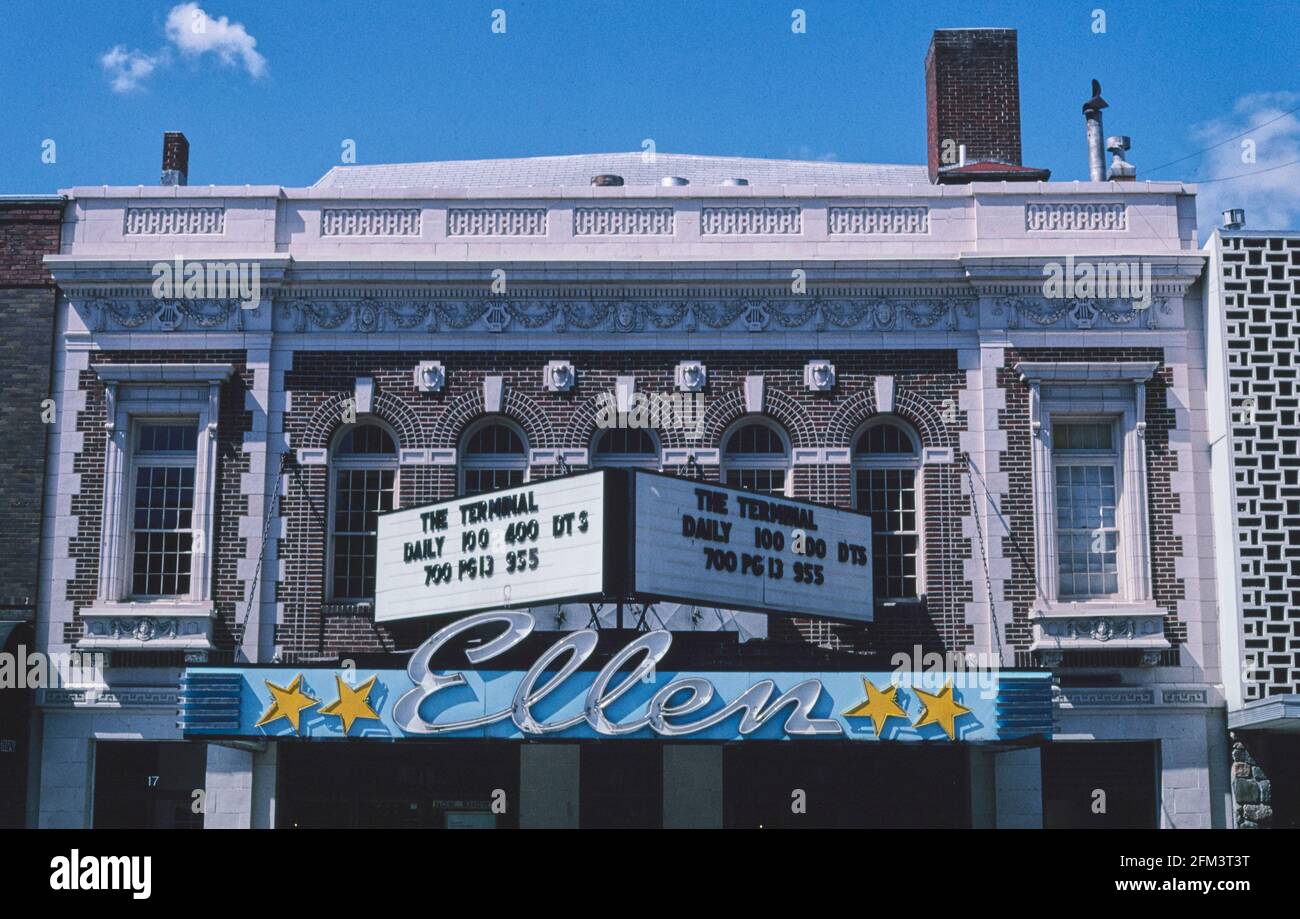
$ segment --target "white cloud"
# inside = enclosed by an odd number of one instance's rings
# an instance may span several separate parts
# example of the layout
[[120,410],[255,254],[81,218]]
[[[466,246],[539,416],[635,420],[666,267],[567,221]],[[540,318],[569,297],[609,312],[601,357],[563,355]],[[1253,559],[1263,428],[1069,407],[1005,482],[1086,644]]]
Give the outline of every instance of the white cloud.
[[151,54],[138,50],[130,50],[123,44],[116,45],[100,57],[100,63],[113,91],[124,94],[139,90],[155,71],[172,63],[172,48],[184,56],[195,60],[211,53],[224,65],[243,68],[253,78],[261,77],[267,70],[267,59],[256,50],[256,40],[241,23],[232,23],[226,16],[212,17],[195,2],[186,2],[174,6],[168,13],[165,29],[168,45]]
[[[1188,175],[1187,181],[1240,175],[1244,177],[1198,185],[1198,221],[1203,239],[1221,222],[1221,211],[1234,207],[1245,208],[1247,227],[1265,230],[1300,230],[1300,164],[1271,169],[1300,159],[1300,112],[1288,112],[1300,105],[1300,94],[1289,92],[1251,94],[1238,99],[1230,113],[1194,127],[1191,135],[1199,147],[1222,143],[1207,152],[1193,175]],[[1237,134],[1245,135],[1228,141]]]
[[125,45],[118,44],[100,57],[100,64],[114,91],[125,94],[141,88],[142,82],[148,78],[159,65],[166,62],[165,50],[156,55],[150,55],[138,50],[128,50]]
[[804,161],[837,162],[839,158],[837,153],[832,151],[818,154],[811,146],[804,144],[798,148],[793,157],[794,159]]
[[209,53],[215,54],[222,63],[231,66],[243,65],[251,77],[259,77],[266,71],[266,58],[254,49],[257,43],[241,23],[232,23],[224,16],[214,18],[192,1],[174,6],[169,13],[166,25],[166,37],[183,54],[194,57]]

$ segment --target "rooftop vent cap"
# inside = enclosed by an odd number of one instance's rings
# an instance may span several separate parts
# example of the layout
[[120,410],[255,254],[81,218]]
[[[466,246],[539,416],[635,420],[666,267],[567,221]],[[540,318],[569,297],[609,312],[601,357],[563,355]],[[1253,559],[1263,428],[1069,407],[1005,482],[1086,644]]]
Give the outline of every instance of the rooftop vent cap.
[[602,174],[591,177],[591,186],[606,187],[616,187],[625,185],[623,176],[611,174]]
[[1244,209],[1238,208],[1233,208],[1222,211],[1222,217],[1224,229],[1231,230],[1238,230],[1244,228],[1245,222],[1245,213]]
[[689,180],[683,177],[677,176],[666,176],[660,179],[659,185],[664,186],[684,186],[689,185]]
[[1131,147],[1131,140],[1129,136],[1118,135],[1107,137],[1106,142],[1107,150],[1113,154],[1108,176],[1111,181],[1134,181],[1136,177],[1136,167],[1125,159],[1125,154]]

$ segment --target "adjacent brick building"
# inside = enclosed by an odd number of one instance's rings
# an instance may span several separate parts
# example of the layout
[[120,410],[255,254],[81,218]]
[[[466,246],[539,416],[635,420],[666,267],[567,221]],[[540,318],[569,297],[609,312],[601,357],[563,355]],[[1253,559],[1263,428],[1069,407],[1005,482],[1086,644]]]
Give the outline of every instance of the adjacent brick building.
[[[0,652],[17,653],[20,646],[34,650],[32,629],[39,590],[38,567],[47,434],[56,410],[49,400],[56,297],[54,281],[42,261],[44,256],[58,251],[63,202],[59,196],[0,196],[0,316],[4,324],[0,345],[0,469]],[[6,688],[0,696],[0,827],[23,826],[25,815],[27,760],[30,752],[28,730],[32,694],[20,688]]]
[[[503,823],[586,824],[619,810],[664,825],[788,820],[789,776],[843,805],[817,819],[855,824],[1223,826],[1230,813],[1207,493],[1204,316],[1192,190],[1180,183],[1053,183],[1021,164],[1014,32],[937,33],[929,61],[931,166],[788,162],[701,156],[621,154],[335,168],[312,187],[73,188],[61,253],[47,260],[63,291],[55,372],[59,407],[50,484],[72,522],[47,531],[42,646],[111,653],[106,687],[45,693],[40,824],[126,823],[150,806],[167,823],[195,823],[189,793],[204,790],[208,827],[404,821],[410,800],[479,799],[502,787],[521,804]],[[303,667],[395,666],[439,624],[418,620],[384,627],[373,619],[375,513],[605,465],[627,465],[866,511],[874,524],[875,619],[856,624],[677,603],[636,611],[711,666],[807,672],[897,670],[896,658],[936,653],[1055,676],[1055,733],[1049,745],[872,745],[587,743],[319,744],[276,739],[254,750],[202,744],[176,726],[178,687],[217,665],[282,668],[286,686]],[[702,427],[611,435],[596,424],[601,397],[703,392]],[[255,295],[152,296],[158,264],[179,258],[207,265],[234,259],[259,272]],[[1068,260],[1149,271],[1147,293],[1051,295],[1043,276]],[[950,55],[968,46],[994,63],[1000,116],[955,81]],[[541,631],[618,625],[616,608],[572,604],[532,609]],[[936,147],[950,133],[967,146],[967,164],[994,163],[997,181],[935,173]],[[890,794],[845,799],[844,776],[888,772]],[[172,779],[152,800],[132,788],[151,769]],[[550,375],[557,361],[573,372],[562,387]],[[147,742],[114,742],[127,729]]]

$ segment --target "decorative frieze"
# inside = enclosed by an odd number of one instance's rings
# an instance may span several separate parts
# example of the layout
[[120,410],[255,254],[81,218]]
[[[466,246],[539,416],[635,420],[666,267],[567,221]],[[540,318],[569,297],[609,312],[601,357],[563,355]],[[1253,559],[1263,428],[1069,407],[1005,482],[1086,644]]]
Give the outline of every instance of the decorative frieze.
[[599,207],[587,208],[579,207],[574,210],[574,236],[671,236],[674,232],[674,212],[672,207]]
[[173,615],[165,613],[157,615],[141,615],[125,611],[118,613],[106,609],[90,608],[84,614],[85,632],[77,644],[78,650],[86,651],[121,650],[167,650],[206,651],[211,649],[212,621],[210,615]]
[[929,208],[924,206],[851,206],[847,207],[831,207],[828,211],[828,232],[832,235],[913,235],[929,233]]
[[370,237],[419,236],[421,231],[421,212],[419,208],[356,208],[327,208],[322,211],[321,234],[327,237]]
[[38,691],[38,703],[42,709],[99,707],[116,710],[130,708],[175,710],[179,703],[179,687],[160,687],[117,688],[111,689],[98,687],[42,689]]
[[540,331],[605,331],[626,333],[736,329],[751,332],[805,330],[815,331],[844,330],[902,331],[958,328],[959,317],[974,322],[974,300],[967,299],[844,298],[831,300],[810,297],[783,299],[634,300],[559,300],[490,298],[468,299],[297,299],[277,302],[278,313],[291,319],[293,331],[327,330],[371,332],[398,331]]
[[224,231],[224,207],[158,206],[154,207],[127,207],[125,214],[124,233],[129,236],[142,235],[177,236],[190,235],[221,235]]
[[485,208],[452,208],[448,210],[448,236],[545,236],[547,232],[547,208],[537,208],[483,207]]
[[1032,232],[1085,232],[1126,231],[1128,227],[1126,205],[1119,203],[1088,203],[1071,202],[1067,203],[1028,203],[1025,208],[1025,230]]
[[1022,318],[1037,326],[1057,326],[1086,330],[1096,327],[1110,327],[1130,326],[1149,329],[1159,328],[1158,316],[1172,314],[1172,306],[1166,298],[1155,298],[1148,307],[1140,307],[1135,299],[1116,298],[1102,299],[1030,297],[1006,297],[995,302],[991,310],[994,317],[1004,317],[1008,329],[1020,329]]
[[1089,687],[1091,688],[1066,689],[1060,690],[1054,697],[1054,703],[1058,705],[1068,705],[1072,707],[1097,706],[1123,706],[1132,705],[1149,706],[1157,704],[1154,689],[1143,687]]
[[74,302],[74,307],[83,314],[92,331],[107,331],[115,329],[166,332],[181,330],[213,331],[217,330],[244,331],[243,302],[237,299],[160,299],[149,297],[106,300],[102,299]]
[[1133,617],[1119,617],[1099,616],[1049,620],[1040,623],[1044,637],[1072,641],[1085,640],[1102,644],[1112,641],[1132,641],[1145,637],[1163,637],[1163,625],[1160,621]]
[[702,235],[799,235],[802,231],[801,208],[794,206],[727,206],[723,207],[704,207],[701,212],[700,231]]

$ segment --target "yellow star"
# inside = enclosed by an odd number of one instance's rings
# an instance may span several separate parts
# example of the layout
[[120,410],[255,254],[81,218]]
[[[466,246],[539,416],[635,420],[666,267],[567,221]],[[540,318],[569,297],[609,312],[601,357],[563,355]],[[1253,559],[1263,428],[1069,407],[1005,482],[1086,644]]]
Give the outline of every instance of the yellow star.
[[896,698],[898,687],[892,685],[882,692],[863,676],[864,687],[868,700],[842,713],[846,717],[870,717],[877,735],[879,738],[887,719],[892,718],[908,719],[905,712],[898,704]]
[[378,676],[373,676],[356,689],[352,689],[336,673],[336,680],[339,698],[319,709],[321,714],[338,717],[342,720],[343,733],[347,735],[354,721],[360,719],[379,719],[378,715],[368,703],[368,696]]
[[255,726],[259,727],[281,718],[286,718],[290,723],[295,733],[299,733],[300,712],[315,705],[320,701],[306,695],[300,688],[302,677],[299,673],[288,688],[280,687],[266,680],[264,682],[272,697],[272,703]]
[[955,723],[960,716],[971,713],[969,709],[959,704],[952,695],[953,690],[952,681],[951,678],[937,694],[933,695],[916,688],[913,689],[921,699],[924,707],[924,712],[920,720],[914,723],[917,728],[933,724],[939,724],[950,739],[955,739],[956,728]]

